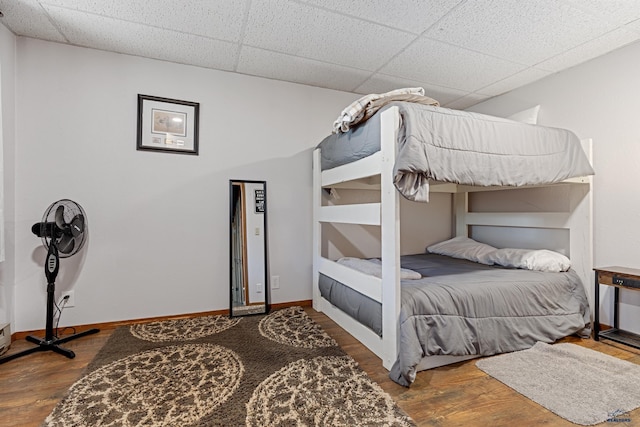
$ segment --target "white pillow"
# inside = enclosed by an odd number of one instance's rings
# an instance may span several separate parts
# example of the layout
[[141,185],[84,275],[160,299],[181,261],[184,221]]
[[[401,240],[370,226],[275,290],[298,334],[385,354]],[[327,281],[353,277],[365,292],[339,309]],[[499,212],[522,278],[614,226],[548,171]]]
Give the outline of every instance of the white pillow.
[[537,105],[533,107],[513,114],[507,117],[509,119],[520,122],[530,124],[537,124],[538,114],[541,105]]
[[[420,273],[410,269],[405,268],[401,268],[400,271],[401,275],[401,279],[408,279],[413,280],[422,278],[422,275]],[[377,277],[381,277],[381,266],[382,262],[380,259],[376,258],[371,258],[373,259],[367,259],[367,261],[380,266],[380,276]]]
[[[337,260],[337,263],[359,271],[363,273],[375,276],[379,278],[382,278],[382,270],[381,261],[376,259],[363,259],[351,257],[344,257]],[[401,279],[421,279],[421,274],[412,270],[401,268]]]
[[428,252],[437,254],[450,256],[454,258],[464,259],[490,265],[493,264],[487,260],[488,254],[495,251],[495,247],[479,242],[467,237],[459,236],[427,247]]
[[487,260],[494,264],[506,267],[510,267],[548,272],[563,272],[569,270],[571,263],[567,257],[559,253],[548,250],[534,250],[524,249],[505,248],[498,249],[487,255]]

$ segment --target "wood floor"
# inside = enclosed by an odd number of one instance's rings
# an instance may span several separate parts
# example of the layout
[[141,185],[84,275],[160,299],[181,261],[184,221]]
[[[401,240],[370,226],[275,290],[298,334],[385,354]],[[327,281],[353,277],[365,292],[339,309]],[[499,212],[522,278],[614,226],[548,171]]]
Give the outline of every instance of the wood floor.
[[[330,334],[359,364],[420,426],[463,426],[467,427],[502,426],[575,426],[524,397],[476,368],[474,360],[418,373],[417,379],[411,388],[404,388],[391,381],[377,357],[323,314],[306,307],[306,312]],[[64,345],[76,353],[76,359],[68,359],[52,352],[35,353],[0,365],[0,425],[8,427],[25,426],[39,426],[72,384],[81,377],[83,370],[108,339],[114,329],[103,329],[100,333],[81,338]],[[625,347],[571,337],[564,340],[640,364],[640,351]],[[33,346],[23,340],[13,342],[9,354]],[[630,413],[631,423],[615,425],[640,425],[640,408]]]

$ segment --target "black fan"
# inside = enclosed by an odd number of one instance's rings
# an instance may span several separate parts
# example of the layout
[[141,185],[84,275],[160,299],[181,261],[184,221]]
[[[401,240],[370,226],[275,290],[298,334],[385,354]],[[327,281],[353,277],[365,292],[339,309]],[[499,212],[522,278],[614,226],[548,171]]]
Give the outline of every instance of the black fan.
[[85,213],[82,207],[77,203],[67,199],[63,199],[51,204],[45,213],[41,222],[37,223],[32,226],[32,232],[42,239],[44,245],[48,250],[52,245],[59,253],[59,257],[64,258],[72,256],[80,250],[84,244],[85,240],[87,223]]
[[45,339],[27,335],[26,340],[39,345],[37,347],[31,348],[15,354],[0,358],[1,363],[29,354],[39,351],[52,350],[69,358],[75,358],[75,353],[58,345],[83,336],[99,332],[97,328],[60,338],[55,337],[53,331],[55,281],[59,270],[59,259],[69,257],[75,254],[83,247],[87,232],[87,220],[83,208],[76,202],[66,199],[62,199],[50,205],[43,216],[42,221],[32,226],[32,232],[42,239],[43,244],[48,250],[44,267],[47,280],[47,303]]

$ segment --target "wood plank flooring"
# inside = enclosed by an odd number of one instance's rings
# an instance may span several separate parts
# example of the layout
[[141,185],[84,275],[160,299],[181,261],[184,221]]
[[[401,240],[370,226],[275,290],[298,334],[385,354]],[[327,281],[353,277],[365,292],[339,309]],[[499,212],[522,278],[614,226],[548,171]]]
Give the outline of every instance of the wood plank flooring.
[[[0,425],[8,427],[27,426],[32,427],[40,426],[59,400],[63,397],[70,386],[81,377],[85,368],[106,342],[113,329],[105,329],[96,334],[65,343],[63,347],[73,350],[77,356],[72,360],[51,351],[38,352],[10,361],[0,365]],[[35,346],[24,340],[18,340],[13,342],[7,355]]]
[[[311,309],[306,309],[307,313],[331,335],[346,352],[353,357],[368,374],[375,381],[414,419],[419,426],[459,427],[546,426],[576,426],[574,424],[561,418],[484,373],[475,366],[476,359],[426,371],[419,372],[415,381],[410,388],[402,387],[389,379],[388,372],[382,367],[380,359],[326,316]],[[599,351],[640,365],[640,351],[614,343],[610,345],[602,342],[574,337],[568,337],[560,342],[569,342]],[[631,423],[614,423],[618,425],[640,425],[640,408],[631,413]]]
[[[388,379],[388,374],[377,357],[323,314],[309,308],[305,308],[310,317],[322,326],[359,364],[420,426],[471,426],[576,426],[550,412],[477,369],[474,360],[418,373],[417,379],[410,389],[400,386]],[[35,353],[0,365],[0,425],[8,427],[38,427],[72,384],[80,378],[85,368],[111,335],[113,329],[106,328],[97,334],[80,338],[64,345],[76,352],[76,358],[68,359],[52,352]],[[573,343],[640,364],[640,351],[619,345],[614,345],[571,337],[562,341]],[[616,425],[640,425],[640,409],[631,412],[631,423],[616,423]],[[13,342],[10,354],[33,345],[22,340]]]

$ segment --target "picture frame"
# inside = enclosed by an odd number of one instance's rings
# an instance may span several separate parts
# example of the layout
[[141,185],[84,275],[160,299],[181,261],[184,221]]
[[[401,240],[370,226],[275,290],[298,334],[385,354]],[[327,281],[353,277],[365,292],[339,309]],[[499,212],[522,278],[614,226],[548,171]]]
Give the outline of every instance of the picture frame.
[[263,189],[255,189],[254,192],[254,202],[255,210],[254,210],[256,214],[264,214],[265,212],[265,190]]
[[142,150],[195,155],[199,155],[199,103],[147,95],[138,94],[137,150]]

